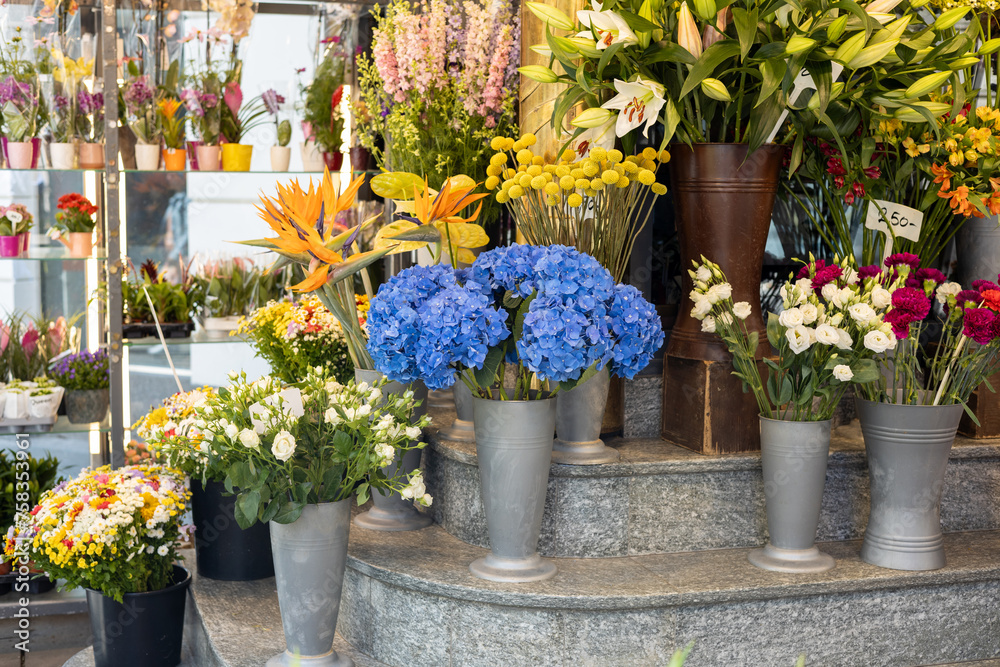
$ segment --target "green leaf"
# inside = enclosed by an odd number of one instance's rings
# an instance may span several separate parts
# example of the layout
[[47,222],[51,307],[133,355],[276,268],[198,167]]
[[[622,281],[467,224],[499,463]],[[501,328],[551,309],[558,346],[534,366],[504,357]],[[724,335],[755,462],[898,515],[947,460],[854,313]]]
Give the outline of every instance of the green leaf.
[[784,56],[787,44],[783,41],[778,42],[773,42],[765,44],[758,49],[754,55],[754,59],[765,60]]
[[866,384],[877,381],[880,377],[880,374],[877,363],[872,359],[864,359],[856,362],[852,367],[853,376],[851,382],[855,384]]
[[793,391],[793,386],[791,380],[786,376],[784,376],[782,384],[779,399],[776,403],[778,405],[782,405],[787,403],[792,399]]
[[780,119],[786,103],[785,94],[779,91],[761,105],[753,109],[750,115],[747,141],[749,153],[753,153],[757,148],[763,145]]
[[250,473],[249,468],[246,462],[239,462],[230,467],[229,476],[232,480],[234,486],[242,490],[250,488],[254,482],[254,478]]
[[475,369],[474,373],[476,384],[480,387],[485,388],[489,387],[497,381],[497,376],[498,370],[505,356],[505,345],[501,344],[489,349],[487,353],[481,368]]
[[262,523],[266,523],[272,520],[278,512],[281,506],[280,502],[276,500],[273,500],[267,504],[259,519]]
[[704,51],[691,70],[682,87],[679,98],[683,98],[697,87],[703,79],[712,75],[715,69],[726,60],[737,56],[740,52],[739,44],[735,40],[725,39],[714,44]]
[[619,6],[618,13],[625,21],[634,32],[651,32],[662,28],[660,26],[631,12],[623,10]]
[[661,42],[656,45],[656,50],[647,57],[644,57],[643,61],[646,65],[662,62],[674,62],[693,65],[697,60],[690,52],[673,42]]
[[742,8],[732,7],[731,11],[733,19],[738,35],[740,47],[740,56],[741,60],[745,59],[754,44],[754,37],[756,33],[759,14],[759,10],[756,5],[751,12]]
[[295,522],[300,516],[304,508],[305,504],[288,500],[284,500],[279,509],[271,520],[280,524],[287,524]]
[[[260,501],[260,493],[256,490],[252,490],[240,495],[235,505],[235,513],[237,518],[237,522],[245,529],[247,525],[253,525],[257,519]],[[244,520],[239,519],[242,512]]]
[[966,413],[977,427],[982,426],[978,418],[965,401],[960,401],[963,408]]
[[665,101],[664,112],[664,137],[661,143],[661,150],[665,148],[671,141],[681,120],[680,115],[672,98],[667,96]]
[[782,58],[772,58],[763,62],[761,66],[761,72],[763,76],[761,91],[755,106],[759,106],[779,89],[785,76],[787,69],[786,61]]
[[617,52],[625,45],[622,41],[611,45],[604,50],[598,63],[597,70],[597,76],[600,80],[604,78],[604,70],[605,68]]
[[767,336],[768,340],[772,347],[778,348],[783,335],[781,326],[779,322],[779,316],[773,312],[769,312],[766,328]]

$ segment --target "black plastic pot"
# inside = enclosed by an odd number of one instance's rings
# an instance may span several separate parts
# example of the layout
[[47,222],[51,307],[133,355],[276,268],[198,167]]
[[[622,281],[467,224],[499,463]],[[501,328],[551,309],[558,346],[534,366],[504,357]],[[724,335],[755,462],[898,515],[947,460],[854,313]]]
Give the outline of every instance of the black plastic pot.
[[186,598],[192,575],[185,569],[175,564],[173,584],[165,589],[143,593],[124,594],[123,602],[119,603],[97,591],[87,589],[87,599],[94,642],[93,648],[96,667],[175,667],[180,663]]
[[30,595],[35,595],[49,592],[55,588],[56,582],[43,574],[35,574],[30,577],[27,583],[27,593]]
[[274,576],[269,524],[259,522],[246,530],[240,528],[234,516],[235,495],[226,496],[223,482],[210,481],[203,487],[200,479],[191,479],[193,521],[196,529],[194,535],[198,574],[207,578],[230,581],[250,581]]

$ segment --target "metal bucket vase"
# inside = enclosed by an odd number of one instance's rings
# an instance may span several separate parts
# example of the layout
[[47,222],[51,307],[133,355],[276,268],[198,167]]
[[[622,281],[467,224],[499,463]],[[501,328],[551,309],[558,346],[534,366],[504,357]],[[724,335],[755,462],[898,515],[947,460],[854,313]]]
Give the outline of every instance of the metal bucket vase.
[[592,465],[616,462],[619,458],[618,451],[606,445],[600,437],[611,380],[609,370],[605,368],[571,390],[558,392],[556,400],[556,438],[553,444],[552,462],[560,464],[579,465]]
[[475,442],[475,436],[473,410],[473,396],[471,390],[459,379],[452,387],[456,418],[450,427],[443,429],[438,433],[440,437],[449,440],[463,442]]
[[784,421],[760,417],[761,456],[769,539],[765,547],[750,552],[748,559],[753,565],[764,570],[793,573],[817,573],[832,569],[835,564],[833,557],[819,551],[814,543],[820,515],[830,443],[832,421]]
[[869,471],[871,507],[861,551],[862,561],[890,569],[917,571],[944,568],[945,558],[940,520],[940,504],[950,452],[964,410],[961,405],[931,406],[884,404],[858,399],[857,407],[864,438]]
[[501,582],[528,582],[544,580],[556,575],[556,565],[540,557],[537,551],[548,481],[556,414],[556,398],[524,401],[505,401],[484,399],[473,396],[476,445],[483,501],[492,553],[473,562],[469,568],[473,575],[482,579]]
[[[372,491],[373,508],[356,516],[354,520],[359,527],[372,530],[389,531],[403,531],[416,530],[429,526],[432,522],[431,516],[420,512],[414,507],[413,501],[404,499],[396,492],[386,496],[377,491]],[[426,414],[427,406],[427,389],[423,382],[417,382],[411,385],[404,385],[398,382],[391,381],[382,388],[385,397],[395,394],[401,394],[409,388],[413,390],[415,397],[421,404],[414,409],[414,418],[420,417]],[[401,466],[404,475],[408,475],[419,467],[422,453],[421,448],[404,452],[401,462],[398,458],[395,462],[382,469],[387,476],[394,476]],[[384,378],[382,373],[372,370],[355,369],[356,381],[373,383]]]
[[[430,390],[428,394],[428,407],[448,409],[454,409],[455,405],[452,389],[439,389],[437,390]],[[461,383],[461,380],[456,380],[456,385]]]
[[265,667],[351,667],[354,663],[350,658],[339,656],[333,648],[346,564],[352,497],[338,502],[306,505],[299,519],[289,524],[270,523],[272,551],[279,604],[287,650],[269,659]]

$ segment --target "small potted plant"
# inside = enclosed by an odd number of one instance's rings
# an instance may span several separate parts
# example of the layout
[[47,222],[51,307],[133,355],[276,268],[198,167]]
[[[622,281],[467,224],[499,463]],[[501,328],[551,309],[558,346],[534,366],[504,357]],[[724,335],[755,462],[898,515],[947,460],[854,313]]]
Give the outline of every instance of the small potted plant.
[[57,386],[51,386],[47,383],[43,384],[37,384],[28,391],[28,412],[31,419],[38,420],[47,423],[54,423],[57,418],[58,409],[64,394],[64,388]]
[[147,260],[137,272],[134,268],[123,279],[122,289],[125,321],[123,325],[123,335],[130,338],[157,335],[156,324],[158,323],[165,337],[188,337],[194,328],[193,316],[201,307],[203,296],[199,284],[184,270],[179,283],[171,283],[152,260]]
[[77,192],[60,196],[57,207],[59,211],[56,216],[56,223],[49,233],[50,237],[62,243],[68,250],[71,257],[88,257],[91,253],[93,246],[93,233],[96,223],[94,216],[99,209],[85,197]]
[[291,149],[288,145],[291,138],[291,124],[289,119],[281,119],[279,115],[285,102],[285,98],[274,90],[270,89],[262,94],[261,98],[268,112],[274,119],[277,145],[271,147],[271,161],[272,171],[283,172],[288,170],[291,153]]
[[255,303],[260,272],[249,258],[241,257],[233,257],[206,261],[195,274],[194,279],[204,296],[204,303],[201,313],[203,326],[209,337],[224,337],[237,328],[240,318],[250,313]]
[[48,145],[49,153],[49,164],[53,169],[66,170],[75,169],[77,165],[77,144],[73,141],[75,113],[74,101],[65,89],[61,88],[57,90],[51,90],[50,94],[46,95],[46,103],[48,111],[48,126],[51,133],[51,139]]
[[27,257],[30,240],[30,233],[34,223],[33,217],[24,204],[12,204],[4,209],[0,209],[8,220],[14,223],[13,229],[20,240],[20,256]]
[[313,79],[308,85],[300,86],[300,93],[302,100],[302,118],[306,141],[303,145],[304,157],[311,143],[322,155],[327,168],[335,172],[341,168],[343,157],[341,150],[344,127],[344,119],[341,107],[342,102],[345,65],[345,58],[339,47],[339,39],[333,38],[327,52],[315,72]]
[[192,577],[179,565],[178,540],[187,527],[181,527],[181,520],[187,510],[189,497],[181,471],[155,465],[134,465],[113,470],[108,466],[82,472],[79,476],[44,493],[31,513],[20,514],[6,549],[20,564],[31,560],[52,579],[64,580],[64,588],[86,588],[93,638],[94,661],[97,667],[140,664],[153,667],[175,667],[180,661],[186,595]]
[[25,73],[16,75],[8,74],[0,83],[0,106],[3,110],[3,135],[6,140],[5,149],[8,167],[12,169],[31,169],[36,165],[38,144],[34,139],[37,129],[39,102],[39,95],[37,83],[33,77]]
[[221,157],[221,149],[219,143],[221,116],[221,83],[217,74],[210,71],[195,77],[190,87],[181,91],[181,99],[186,107],[187,113],[198,136],[198,142],[195,151],[197,171],[218,171]]
[[252,129],[268,122],[268,110],[260,96],[252,98],[244,104],[243,92],[238,82],[231,81],[225,85],[223,96],[224,103],[221,122],[222,134],[228,142],[222,145],[222,165],[224,171],[249,171],[253,146],[241,143]]
[[92,423],[102,421],[107,414],[109,405],[109,370],[108,355],[106,349],[99,349],[93,352],[85,351],[64,356],[56,361],[50,370],[50,377],[66,390],[66,409],[68,420],[72,423]]
[[17,257],[21,255],[22,240],[18,235],[18,226],[23,222],[23,215],[11,205],[11,206],[0,208],[0,257]]
[[161,137],[160,116],[158,110],[156,89],[147,75],[140,74],[138,67],[133,60],[128,63],[128,75],[122,89],[122,99],[124,103],[128,120],[128,125],[136,139],[135,153],[136,169],[144,171],[158,170],[161,157]]
[[104,144],[104,96],[101,90],[89,91],[82,87],[77,94],[76,117],[76,127],[77,135],[81,141],[79,148],[79,164],[82,169],[103,169],[105,165]]
[[185,136],[185,126],[186,120],[181,110],[182,106],[180,101],[172,97],[165,97],[158,102],[158,112],[162,128],[164,146],[162,155],[165,169],[169,171],[184,171],[186,163]]

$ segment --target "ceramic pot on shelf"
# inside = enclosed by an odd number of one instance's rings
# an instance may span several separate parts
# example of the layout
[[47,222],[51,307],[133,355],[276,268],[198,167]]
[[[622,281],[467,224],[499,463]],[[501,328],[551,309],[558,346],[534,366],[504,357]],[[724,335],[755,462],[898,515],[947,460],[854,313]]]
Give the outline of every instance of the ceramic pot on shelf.
[[155,171],[159,169],[161,157],[161,149],[159,144],[147,144],[137,143],[134,148],[136,165],[136,169],[140,171]]
[[77,144],[69,142],[53,142],[49,144],[49,155],[51,168],[59,170],[69,170],[77,168]]
[[184,171],[186,166],[186,151],[182,148],[163,148],[162,153],[163,162],[166,171]]
[[80,168],[85,169],[103,169],[105,166],[105,147],[103,143],[90,142],[80,143],[79,152],[79,160]]
[[201,144],[196,146],[194,151],[197,157],[198,171],[219,171],[221,163],[221,154],[222,150],[219,145],[205,145]]
[[272,146],[270,150],[271,168],[273,172],[287,172],[289,167],[291,154],[291,148],[287,146]]

